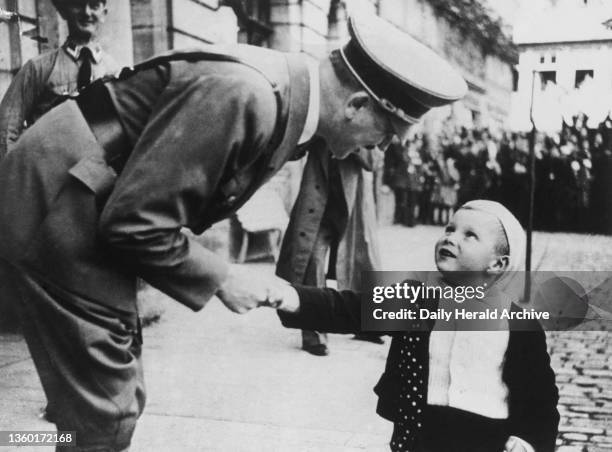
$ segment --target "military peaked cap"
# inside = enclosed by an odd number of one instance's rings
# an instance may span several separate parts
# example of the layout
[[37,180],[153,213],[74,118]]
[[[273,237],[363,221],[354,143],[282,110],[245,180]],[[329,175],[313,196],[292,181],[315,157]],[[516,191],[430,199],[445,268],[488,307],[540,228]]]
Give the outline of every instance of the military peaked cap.
[[393,25],[375,15],[352,15],[348,22],[351,39],[340,51],[345,64],[363,87],[386,110],[406,123],[413,124],[431,108],[446,105],[462,98],[467,92],[466,82],[451,65],[427,47]]

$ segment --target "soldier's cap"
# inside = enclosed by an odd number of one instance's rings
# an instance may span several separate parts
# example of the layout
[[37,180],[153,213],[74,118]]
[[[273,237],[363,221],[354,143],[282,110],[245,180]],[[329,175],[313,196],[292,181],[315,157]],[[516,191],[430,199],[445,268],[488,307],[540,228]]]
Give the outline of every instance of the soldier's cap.
[[[349,17],[348,24],[351,39],[340,51],[345,64],[366,91],[380,104],[383,109],[392,114],[394,125],[406,128],[415,123],[431,108],[445,105],[461,99],[467,93],[467,84],[461,76],[450,64],[427,47],[393,25],[375,15],[354,14]],[[401,140],[403,134],[398,133]]]
[[[56,9],[60,10],[72,4],[75,5],[83,5],[91,2],[91,0],[52,0],[52,3]],[[101,3],[106,4],[108,0],[100,0]]]

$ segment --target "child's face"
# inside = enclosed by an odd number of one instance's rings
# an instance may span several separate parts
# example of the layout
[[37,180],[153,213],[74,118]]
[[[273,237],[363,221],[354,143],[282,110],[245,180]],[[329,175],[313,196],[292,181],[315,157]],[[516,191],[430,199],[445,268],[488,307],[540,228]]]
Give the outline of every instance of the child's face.
[[500,263],[500,257],[497,252],[497,248],[500,241],[500,234],[504,234],[498,221],[493,215],[470,209],[459,209],[450,220],[443,235],[435,245],[435,259],[438,270],[443,274],[447,274],[451,272],[474,272],[482,274],[496,268]]

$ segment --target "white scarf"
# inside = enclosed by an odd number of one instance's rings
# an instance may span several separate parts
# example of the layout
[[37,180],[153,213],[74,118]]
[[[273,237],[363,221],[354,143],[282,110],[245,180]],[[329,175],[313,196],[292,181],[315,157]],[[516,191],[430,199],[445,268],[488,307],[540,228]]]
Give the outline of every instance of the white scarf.
[[[429,345],[429,373],[427,402],[432,405],[449,406],[497,419],[504,419],[508,417],[508,408],[507,403],[508,389],[502,380],[502,369],[509,338],[507,323],[504,319],[504,327],[494,331],[458,331],[444,322],[437,322],[431,335]],[[503,206],[496,202],[484,200],[475,200],[460,207],[484,212],[494,215],[502,225],[509,247],[509,262],[506,270],[496,283],[497,288],[503,292],[500,296],[485,298],[485,304],[501,307],[510,308],[512,301],[517,300],[520,293],[515,291],[521,286],[519,271],[524,268],[525,233],[517,219]],[[480,302],[479,301],[467,301],[463,304]]]

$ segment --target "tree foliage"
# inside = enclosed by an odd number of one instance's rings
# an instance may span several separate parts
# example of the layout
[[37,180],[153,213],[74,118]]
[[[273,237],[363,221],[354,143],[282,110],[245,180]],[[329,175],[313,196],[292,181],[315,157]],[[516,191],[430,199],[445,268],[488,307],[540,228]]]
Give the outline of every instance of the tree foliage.
[[465,36],[471,36],[480,43],[483,52],[495,55],[509,62],[515,63],[518,58],[517,48],[503,30],[503,23],[501,19],[495,18],[492,12],[478,0],[426,0],[431,4],[437,14],[447,20],[452,26],[457,28]]

